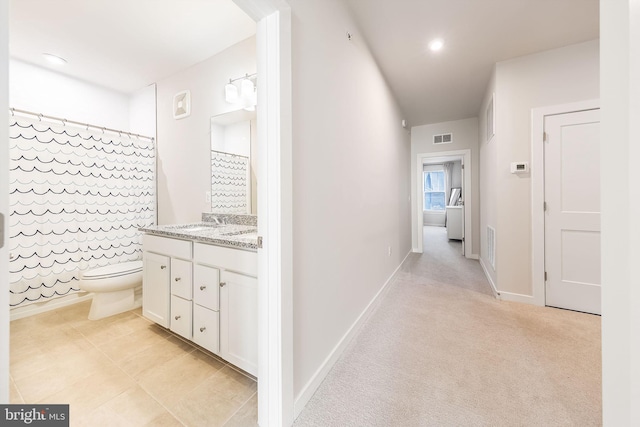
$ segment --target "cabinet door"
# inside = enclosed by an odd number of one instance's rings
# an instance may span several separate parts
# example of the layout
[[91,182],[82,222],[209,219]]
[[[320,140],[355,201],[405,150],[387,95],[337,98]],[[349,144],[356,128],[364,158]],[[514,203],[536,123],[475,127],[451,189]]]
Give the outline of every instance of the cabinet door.
[[258,337],[257,288],[257,278],[222,271],[220,285],[220,355],[230,362],[253,375],[257,375]]
[[171,308],[170,329],[174,332],[190,340],[192,339],[192,302],[171,294]]
[[192,299],[192,262],[171,258],[171,292],[172,294],[188,300]]
[[219,270],[216,268],[196,264],[194,267],[194,287],[193,294],[194,303],[212,310],[219,310]]
[[169,298],[170,288],[170,257],[147,252],[143,252],[143,315],[154,322],[166,328],[169,327],[170,302]]
[[214,353],[219,354],[219,312],[194,304],[193,309],[193,341],[197,344]]

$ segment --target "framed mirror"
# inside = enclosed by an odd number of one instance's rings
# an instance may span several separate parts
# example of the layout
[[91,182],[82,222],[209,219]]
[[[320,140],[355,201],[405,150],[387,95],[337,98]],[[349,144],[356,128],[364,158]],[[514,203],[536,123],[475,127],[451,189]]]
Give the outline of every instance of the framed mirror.
[[238,110],[211,117],[211,211],[219,213],[256,214],[257,205],[256,194],[255,152],[256,130],[256,111]]

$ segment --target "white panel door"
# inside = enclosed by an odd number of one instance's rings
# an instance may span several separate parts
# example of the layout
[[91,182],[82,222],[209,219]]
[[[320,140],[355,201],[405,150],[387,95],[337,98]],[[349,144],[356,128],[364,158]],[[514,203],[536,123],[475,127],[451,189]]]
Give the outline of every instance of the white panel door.
[[601,313],[600,228],[600,201],[599,110],[589,110],[545,117],[545,200],[546,204],[545,227],[546,305],[596,314]]

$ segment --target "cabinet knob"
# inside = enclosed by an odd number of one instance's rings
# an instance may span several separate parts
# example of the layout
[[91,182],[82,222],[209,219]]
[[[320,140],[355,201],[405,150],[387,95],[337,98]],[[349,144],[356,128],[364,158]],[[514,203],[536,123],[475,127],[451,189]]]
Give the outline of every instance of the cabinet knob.
[[204,332],[206,329],[206,327],[201,327],[200,330],[200,332]]
[[226,286],[226,282],[220,282],[219,286],[222,287]]
[[205,290],[206,289],[206,285],[202,285],[201,287],[200,285],[200,290]]
[[176,319],[174,320],[179,320],[181,317],[182,316],[178,315],[174,317]]
[[161,264],[160,269],[166,269],[166,265],[162,265]]
[[177,277],[174,279],[176,283],[177,282],[178,282],[182,279],[179,277]]

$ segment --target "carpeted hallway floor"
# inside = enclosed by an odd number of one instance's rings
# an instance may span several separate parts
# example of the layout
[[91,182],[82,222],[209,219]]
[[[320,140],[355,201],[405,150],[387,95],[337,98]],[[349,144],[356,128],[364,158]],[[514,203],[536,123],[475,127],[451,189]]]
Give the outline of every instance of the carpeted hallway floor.
[[425,254],[411,254],[379,308],[371,317],[332,370],[296,421],[295,426],[587,426],[601,425],[601,360],[600,317],[576,312],[500,301],[494,298],[478,262],[460,256],[460,243],[447,241],[445,228],[425,227]]

